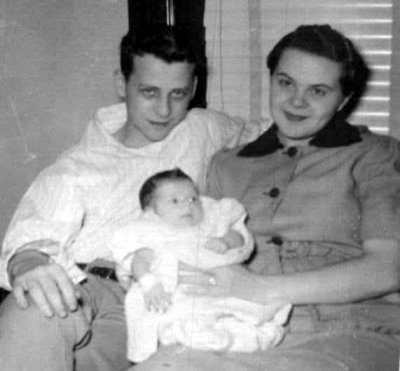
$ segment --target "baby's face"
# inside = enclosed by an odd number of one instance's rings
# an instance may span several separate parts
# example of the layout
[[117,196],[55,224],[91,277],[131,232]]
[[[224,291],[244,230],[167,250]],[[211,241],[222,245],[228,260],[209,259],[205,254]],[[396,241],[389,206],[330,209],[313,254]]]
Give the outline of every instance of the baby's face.
[[201,222],[203,218],[203,211],[198,192],[194,184],[188,180],[181,180],[175,181],[164,182],[159,185],[155,193],[155,197],[152,204],[155,213],[158,215],[169,224],[181,228],[194,226]]

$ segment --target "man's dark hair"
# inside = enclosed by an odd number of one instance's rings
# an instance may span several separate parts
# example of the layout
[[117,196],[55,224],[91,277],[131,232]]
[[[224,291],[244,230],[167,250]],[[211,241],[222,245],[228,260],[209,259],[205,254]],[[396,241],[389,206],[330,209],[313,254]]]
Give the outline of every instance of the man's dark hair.
[[191,178],[179,168],[173,168],[175,169],[159,172],[148,178],[143,184],[139,192],[139,199],[142,210],[144,210],[150,205],[153,200],[155,192],[161,183],[168,181],[185,181],[194,182]]
[[198,52],[198,46],[193,45],[193,39],[190,32],[183,28],[173,26],[155,25],[148,30],[129,32],[122,38],[120,46],[120,64],[121,72],[127,82],[134,70],[134,57],[149,54],[154,56],[162,60],[167,63],[180,62],[187,62],[194,65],[194,76],[197,76],[200,68],[204,68],[204,60]]
[[314,25],[303,25],[283,37],[274,47],[267,57],[267,66],[272,76],[284,51],[289,48],[296,49],[314,55],[327,58],[342,65],[342,75],[340,81],[342,91],[345,97],[351,97],[345,108],[349,113],[357,105],[359,100],[366,89],[368,80],[371,73],[363,57],[351,40],[327,24],[321,25],[316,24]]

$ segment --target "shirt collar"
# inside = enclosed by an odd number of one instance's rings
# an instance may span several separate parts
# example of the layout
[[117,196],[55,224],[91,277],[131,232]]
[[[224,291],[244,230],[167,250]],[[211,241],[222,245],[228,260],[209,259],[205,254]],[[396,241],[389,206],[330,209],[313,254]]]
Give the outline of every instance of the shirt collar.
[[[344,121],[337,120],[333,120],[319,131],[315,137],[310,141],[310,145],[319,148],[332,148],[350,145],[361,141],[362,140],[359,129]],[[241,157],[259,157],[268,155],[273,153],[280,149],[284,148],[278,137],[278,126],[274,123],[269,129],[254,141],[248,144],[239,151],[238,156]]]

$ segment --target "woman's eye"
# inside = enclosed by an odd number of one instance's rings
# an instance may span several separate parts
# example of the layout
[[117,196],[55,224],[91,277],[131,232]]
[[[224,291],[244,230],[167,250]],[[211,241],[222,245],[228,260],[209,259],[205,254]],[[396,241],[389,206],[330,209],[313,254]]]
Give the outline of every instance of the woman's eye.
[[320,97],[324,97],[327,93],[327,90],[322,88],[316,87],[315,86],[312,90],[313,95]]

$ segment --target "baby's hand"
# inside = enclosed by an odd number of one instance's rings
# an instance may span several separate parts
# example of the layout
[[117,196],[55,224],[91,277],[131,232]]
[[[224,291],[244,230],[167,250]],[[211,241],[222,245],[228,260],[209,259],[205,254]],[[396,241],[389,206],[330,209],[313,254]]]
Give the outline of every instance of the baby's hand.
[[171,294],[165,291],[163,285],[159,282],[155,276],[148,274],[150,275],[146,275],[139,280],[139,284],[141,285],[143,291],[145,304],[148,311],[152,310],[163,313],[168,309],[171,304]]
[[230,248],[228,246],[222,239],[218,238],[209,238],[205,243],[204,247],[207,249],[211,250],[218,253],[223,254]]

